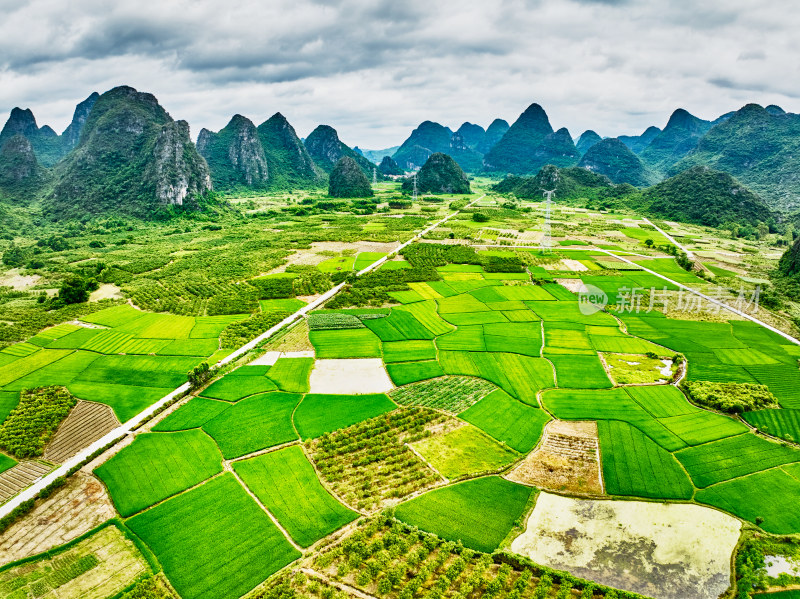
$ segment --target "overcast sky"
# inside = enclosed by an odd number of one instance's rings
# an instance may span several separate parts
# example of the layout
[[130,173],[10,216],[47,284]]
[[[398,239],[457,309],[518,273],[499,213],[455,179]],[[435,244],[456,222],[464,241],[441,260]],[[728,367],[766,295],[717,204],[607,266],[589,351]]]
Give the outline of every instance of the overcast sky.
[[638,133],[652,123],[661,127],[677,106],[709,119],[748,103],[775,104],[800,113],[800,4],[789,0],[547,0],[113,0],[0,0],[0,111],[6,115],[13,106],[31,107],[40,125],[49,124],[61,133],[68,123],[76,103],[91,93],[126,84],[155,94],[174,118],[189,120],[194,137],[203,126],[217,131],[238,111],[258,124],[277,111],[283,112],[303,137],[320,122],[334,126],[345,143],[375,149],[399,144],[418,123],[429,118],[454,128],[466,120],[486,126],[497,116],[512,122],[532,101],[542,104],[555,128],[567,126],[574,137],[589,127],[604,136]]

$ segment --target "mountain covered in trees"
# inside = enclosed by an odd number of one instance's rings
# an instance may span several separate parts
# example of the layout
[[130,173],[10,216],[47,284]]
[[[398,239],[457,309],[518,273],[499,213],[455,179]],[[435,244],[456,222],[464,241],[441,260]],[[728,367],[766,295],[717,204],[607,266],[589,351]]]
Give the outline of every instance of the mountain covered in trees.
[[268,185],[270,171],[265,152],[254,123],[242,115],[236,114],[223,129],[216,133],[203,129],[198,133],[197,150],[207,161],[215,190],[225,190],[240,187],[264,188]]
[[534,176],[528,176],[510,175],[493,187],[496,192],[512,194],[517,198],[537,201],[543,199],[545,191],[554,191],[553,201],[563,201],[611,197],[615,196],[614,190],[618,187],[622,188],[622,195],[627,194],[633,189],[628,186],[615,186],[608,177],[580,167],[559,168],[554,165],[546,165]]
[[589,148],[579,162],[578,166],[608,177],[614,183],[626,183],[638,187],[643,187],[653,183],[658,179],[625,144],[614,138],[609,138],[596,143]]
[[[439,152],[431,155],[416,175],[416,185],[419,193],[443,194],[465,194],[470,193],[470,185],[467,175],[451,156]],[[403,191],[412,191],[414,185],[413,178],[407,178],[403,184]]]
[[378,167],[380,173],[386,176],[397,176],[402,175],[406,172],[389,156],[384,156]]
[[371,197],[373,193],[370,182],[356,160],[349,156],[345,156],[337,161],[330,173],[328,195],[332,197],[341,198],[356,198]]
[[579,153],[584,154],[594,145],[602,140],[599,134],[592,130],[586,130],[578,139],[575,145]]
[[697,166],[682,172],[642,192],[638,208],[662,218],[718,227],[730,223],[747,223],[753,225],[766,221],[771,217],[771,212],[762,199],[727,173],[717,171],[705,166]]
[[484,168],[487,172],[521,174],[536,174],[546,163],[563,167],[577,165],[580,155],[568,131],[564,128],[554,131],[544,110],[540,105],[534,103],[526,109],[497,143],[484,157]]
[[503,119],[495,119],[486,130],[483,140],[475,149],[483,154],[487,154],[505,134],[510,127],[509,123]]
[[21,134],[16,134],[5,141],[0,149],[0,195],[16,200],[34,195],[42,188],[48,177],[47,171],[39,164],[31,143],[28,138]]
[[371,180],[376,166],[361,154],[356,152],[340,140],[337,132],[334,128],[327,125],[319,125],[305,139],[304,144],[314,162],[326,173],[330,173],[335,165],[342,157],[347,156],[351,157]]
[[303,143],[297,135],[295,130],[285,117],[279,111],[257,127],[259,138],[266,155],[271,174],[270,186],[274,189],[287,189],[323,186],[325,181],[325,174],[314,162]]
[[401,167],[407,170],[413,170],[422,166],[430,155],[438,152],[447,153],[450,149],[450,141],[453,134],[452,130],[438,123],[430,121],[423,121],[408,137],[392,157]]
[[643,162],[656,171],[662,174],[666,174],[670,167],[693,150],[701,138],[711,127],[712,123],[694,116],[684,109],[674,111],[664,129],[654,137],[650,143],[641,151],[640,156]]
[[795,212],[800,209],[800,115],[786,113],[777,106],[763,108],[756,104],[748,104],[723,121],[712,128],[700,139],[693,151],[670,169],[674,173],[699,164],[729,173],[761,195],[774,208],[787,212]]
[[76,217],[107,212],[150,218],[171,206],[194,207],[211,188],[211,179],[206,161],[200,156],[189,137],[189,127],[187,121],[174,121],[153,96],[123,85],[106,92],[97,99],[85,123],[78,145],[54,170],[54,184],[46,199],[47,213],[61,217]]
[[44,166],[49,167],[55,164],[77,145],[86,120],[99,95],[95,92],[76,106],[71,122],[60,137],[49,125],[39,127],[33,113],[30,109],[14,108],[0,133],[0,148],[13,137],[20,134],[29,141],[39,163]]
[[641,153],[661,132],[660,128],[653,126],[649,126],[640,136],[632,136],[622,135],[617,138],[636,154]]

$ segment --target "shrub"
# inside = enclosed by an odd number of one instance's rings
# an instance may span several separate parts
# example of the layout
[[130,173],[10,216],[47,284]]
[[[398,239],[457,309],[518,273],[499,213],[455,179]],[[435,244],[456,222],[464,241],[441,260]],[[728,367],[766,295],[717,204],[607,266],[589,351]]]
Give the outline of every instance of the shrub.
[[0,447],[17,458],[30,458],[42,455],[47,444],[58,427],[78,401],[64,387],[52,386],[22,391],[18,406],[14,408],[0,427]]
[[778,408],[778,402],[767,386],[763,385],[746,383],[723,383],[703,381],[684,381],[681,385],[691,400],[697,404],[715,409],[724,412],[738,414],[749,411],[767,408]]

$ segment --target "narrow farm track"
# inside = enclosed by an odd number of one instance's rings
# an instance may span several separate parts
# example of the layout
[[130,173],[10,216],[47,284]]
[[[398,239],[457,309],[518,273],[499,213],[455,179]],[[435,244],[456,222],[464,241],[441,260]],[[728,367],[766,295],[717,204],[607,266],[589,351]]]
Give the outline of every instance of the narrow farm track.
[[[63,463],[60,467],[43,477],[44,472],[29,480],[26,487],[18,487],[13,493],[4,496],[0,489],[0,501],[6,501],[10,496],[14,498],[0,505],[0,518],[5,516],[22,503],[32,498],[58,478],[67,474],[71,468],[78,465],[98,450],[130,434],[141,424],[165,406],[191,389],[188,381],[129,420],[81,450]],[[234,361],[277,333],[285,327],[304,317],[307,313],[320,307],[336,295],[346,284],[341,283],[257,337],[217,363],[214,367],[221,367]],[[420,239],[458,214],[458,209],[424,229],[399,246],[393,253],[397,253],[406,247]],[[388,260],[388,256],[380,259],[358,272],[355,276],[362,276],[378,268]],[[484,198],[486,193],[464,206],[469,207]],[[18,466],[0,475],[0,482],[3,475],[19,467]]]
[[643,222],[651,226],[662,235],[670,242],[681,250],[686,254],[688,258],[693,259],[694,257],[694,253],[678,242],[670,235],[646,217],[642,217]]

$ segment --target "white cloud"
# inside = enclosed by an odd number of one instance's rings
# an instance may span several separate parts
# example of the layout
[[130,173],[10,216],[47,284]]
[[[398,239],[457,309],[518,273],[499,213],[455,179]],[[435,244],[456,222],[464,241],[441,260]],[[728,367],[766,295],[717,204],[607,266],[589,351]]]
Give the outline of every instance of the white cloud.
[[747,102],[776,103],[791,111],[800,111],[800,85],[796,32],[800,26],[800,8],[781,0],[710,0],[699,6],[695,1],[617,0],[405,0],[334,0],[206,1],[120,0],[116,2],[40,0],[20,3],[0,0],[4,18],[0,23],[0,110],[6,112],[16,105],[32,108],[39,121],[63,130],[76,103],[92,92],[123,84],[154,93],[174,117],[189,120],[196,134],[200,127],[219,128],[237,111],[258,122],[281,110],[303,136],[320,123],[332,124],[346,142],[368,148],[398,144],[422,119],[436,120],[453,128],[466,120],[487,126],[496,116],[512,121],[534,100],[545,106],[554,127],[568,126],[573,136],[590,127],[603,135],[638,133],[651,124],[663,126],[672,110],[681,106],[703,118],[714,118]]

